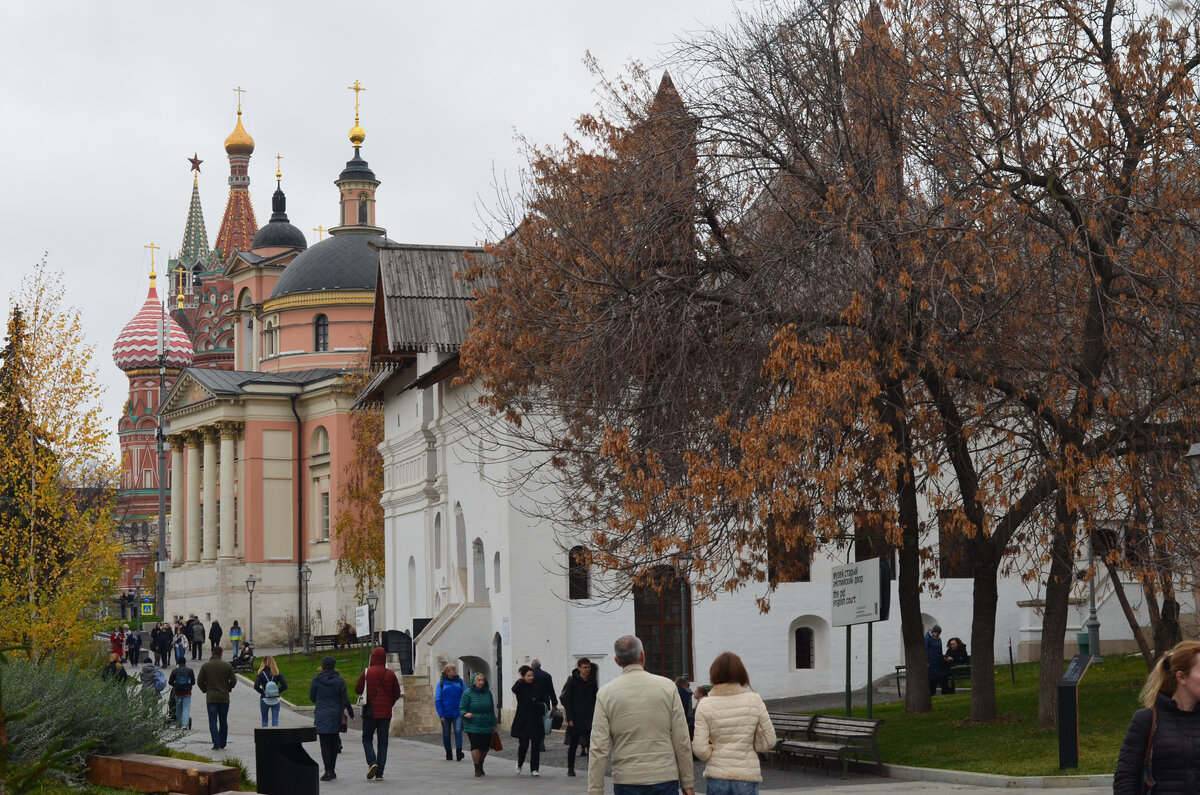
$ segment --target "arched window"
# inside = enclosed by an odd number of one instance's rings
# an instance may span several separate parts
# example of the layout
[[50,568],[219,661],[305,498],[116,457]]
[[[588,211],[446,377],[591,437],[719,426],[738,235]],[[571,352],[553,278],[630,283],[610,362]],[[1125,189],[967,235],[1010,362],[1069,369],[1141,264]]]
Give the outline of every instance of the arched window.
[[569,551],[568,566],[568,598],[572,600],[590,599],[589,576],[586,547],[576,546]]
[[813,629],[802,625],[794,630],[795,654],[795,668],[800,669],[811,669],[815,667],[815,637]]
[[692,640],[690,587],[687,582],[668,566],[661,566],[656,568],[648,580],[634,588],[635,634],[643,641],[646,655],[646,670],[673,679],[682,675],[692,679]]
[[325,454],[330,452],[328,431],[323,426],[319,426],[313,431],[310,443],[310,455],[314,457]]
[[498,594],[501,590],[501,569],[500,552],[495,552],[493,559],[493,577],[494,591]]
[[318,352],[324,352],[329,350],[329,327],[327,315],[321,314],[314,319],[314,350]]
[[264,325],[263,334],[263,352],[265,357],[274,356],[277,352],[275,346],[275,324],[273,320],[267,320]]

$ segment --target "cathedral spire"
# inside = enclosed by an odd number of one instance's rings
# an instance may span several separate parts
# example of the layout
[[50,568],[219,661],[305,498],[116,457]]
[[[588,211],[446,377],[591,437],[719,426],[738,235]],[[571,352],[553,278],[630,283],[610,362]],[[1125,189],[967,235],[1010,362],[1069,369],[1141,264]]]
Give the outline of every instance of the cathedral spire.
[[214,245],[224,262],[236,251],[249,251],[258,228],[248,189],[249,185],[248,164],[254,149],[254,140],[244,129],[242,121],[241,94],[245,92],[240,88],[234,89],[238,94],[237,122],[233,132],[226,138],[225,147],[230,164],[230,192],[219,232]]
[[192,265],[199,260],[208,258],[210,253],[209,249],[206,229],[198,189],[198,175],[200,171],[200,165],[203,161],[194,154],[189,160],[192,164],[191,168],[194,176],[192,193],[183,238],[183,242],[177,258]]
[[332,234],[338,234],[349,229],[361,231],[369,231],[374,234],[382,234],[383,230],[375,226],[375,192],[380,183],[366,161],[361,156],[361,147],[366,135],[360,123],[359,93],[366,90],[356,79],[354,84],[347,88],[355,92],[355,120],[348,136],[353,146],[353,156],[335,182],[340,192],[340,225],[328,231]]

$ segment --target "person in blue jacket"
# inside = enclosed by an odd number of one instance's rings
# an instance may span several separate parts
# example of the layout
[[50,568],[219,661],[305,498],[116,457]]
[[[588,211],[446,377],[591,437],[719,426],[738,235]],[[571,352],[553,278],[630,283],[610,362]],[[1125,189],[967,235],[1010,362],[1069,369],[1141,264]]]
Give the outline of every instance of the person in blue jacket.
[[945,679],[945,662],[942,644],[940,637],[942,630],[941,626],[935,624],[925,635],[925,646],[927,662],[930,696],[936,695],[939,684],[941,682],[943,695],[947,694]]
[[442,726],[442,737],[447,761],[454,759],[451,746],[451,731],[453,730],[457,760],[461,761],[465,756],[462,748],[463,738],[463,721],[460,710],[460,705],[465,686],[463,679],[458,675],[456,665],[451,662],[444,667],[435,692],[435,707]]

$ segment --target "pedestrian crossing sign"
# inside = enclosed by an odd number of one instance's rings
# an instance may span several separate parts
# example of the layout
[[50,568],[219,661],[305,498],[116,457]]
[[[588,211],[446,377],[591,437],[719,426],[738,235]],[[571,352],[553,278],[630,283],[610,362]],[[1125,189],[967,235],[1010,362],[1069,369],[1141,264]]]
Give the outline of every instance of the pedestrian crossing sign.
[[141,609],[140,614],[143,616],[153,616],[153,602],[143,602],[140,607]]

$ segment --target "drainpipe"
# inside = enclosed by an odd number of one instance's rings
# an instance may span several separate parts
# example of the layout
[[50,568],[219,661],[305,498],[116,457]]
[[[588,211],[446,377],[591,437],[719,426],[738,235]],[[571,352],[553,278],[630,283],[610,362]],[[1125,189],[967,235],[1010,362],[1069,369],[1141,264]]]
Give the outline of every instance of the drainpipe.
[[302,463],[302,422],[296,407],[297,395],[293,393],[290,397],[291,409],[296,422],[296,476],[297,514],[296,525],[297,547],[298,615],[301,619],[301,626],[302,638],[307,632],[308,628],[307,624],[308,618],[305,612],[305,584],[301,571],[305,564],[306,557],[304,547],[303,524],[303,500]]

